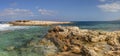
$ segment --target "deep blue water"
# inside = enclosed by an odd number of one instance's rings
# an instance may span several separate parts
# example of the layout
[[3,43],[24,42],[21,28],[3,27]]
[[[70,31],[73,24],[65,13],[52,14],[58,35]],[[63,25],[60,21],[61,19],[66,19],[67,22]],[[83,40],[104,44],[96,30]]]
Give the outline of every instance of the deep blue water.
[[73,21],[73,24],[66,24],[63,26],[77,26],[81,28],[82,29],[88,29],[95,30],[99,30],[112,31],[116,31],[120,30],[120,21]]

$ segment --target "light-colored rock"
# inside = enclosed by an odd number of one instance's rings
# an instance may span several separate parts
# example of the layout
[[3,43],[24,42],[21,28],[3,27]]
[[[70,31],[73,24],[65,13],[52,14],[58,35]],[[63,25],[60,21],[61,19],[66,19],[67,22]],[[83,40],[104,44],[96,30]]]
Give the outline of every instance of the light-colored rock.
[[51,21],[41,21],[29,20],[16,20],[18,21],[9,22],[9,24],[22,26],[27,26],[32,25],[36,26],[45,25],[43,26],[48,25],[61,24],[70,24],[72,22],[63,22]]
[[78,46],[73,46],[72,48],[71,46],[71,51],[74,53],[80,53],[81,52],[81,48]]

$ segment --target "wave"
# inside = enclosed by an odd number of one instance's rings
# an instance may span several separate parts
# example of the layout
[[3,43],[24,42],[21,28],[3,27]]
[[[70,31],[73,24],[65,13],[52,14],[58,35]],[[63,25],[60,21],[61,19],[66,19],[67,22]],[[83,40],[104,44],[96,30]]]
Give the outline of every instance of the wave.
[[10,27],[10,24],[0,24],[0,27]]
[[26,29],[30,27],[28,26],[12,26],[9,24],[0,24],[0,31],[4,31],[11,30],[22,29]]

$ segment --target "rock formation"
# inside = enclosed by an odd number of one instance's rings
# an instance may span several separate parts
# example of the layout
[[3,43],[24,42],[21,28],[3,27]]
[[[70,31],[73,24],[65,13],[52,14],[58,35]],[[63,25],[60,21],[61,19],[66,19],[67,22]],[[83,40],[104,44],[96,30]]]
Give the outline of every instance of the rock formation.
[[[80,29],[77,27],[68,26],[64,27],[60,26],[56,26],[56,27],[51,28],[48,32],[44,37],[42,40],[35,41],[37,42],[30,40],[32,41],[27,42],[26,46],[28,47],[32,47],[32,49],[33,51],[38,53],[42,52],[43,54],[43,56],[120,56],[120,32],[118,31],[111,32],[103,31],[88,30],[84,29]],[[21,49],[24,48],[23,46]]]
[[51,21],[40,21],[28,20],[16,20],[18,21],[9,22],[9,24],[20,26],[42,26],[40,25],[44,26],[49,25],[62,24],[71,24],[71,22],[63,22]]

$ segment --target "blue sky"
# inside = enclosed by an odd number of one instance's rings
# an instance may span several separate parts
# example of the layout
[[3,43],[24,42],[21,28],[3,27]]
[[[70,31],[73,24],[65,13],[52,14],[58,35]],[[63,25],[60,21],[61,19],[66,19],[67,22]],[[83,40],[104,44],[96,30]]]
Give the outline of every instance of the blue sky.
[[5,20],[19,20],[23,19],[30,20],[47,20],[64,21],[104,21],[115,20],[120,19],[120,1],[118,0],[0,0],[0,21]]

